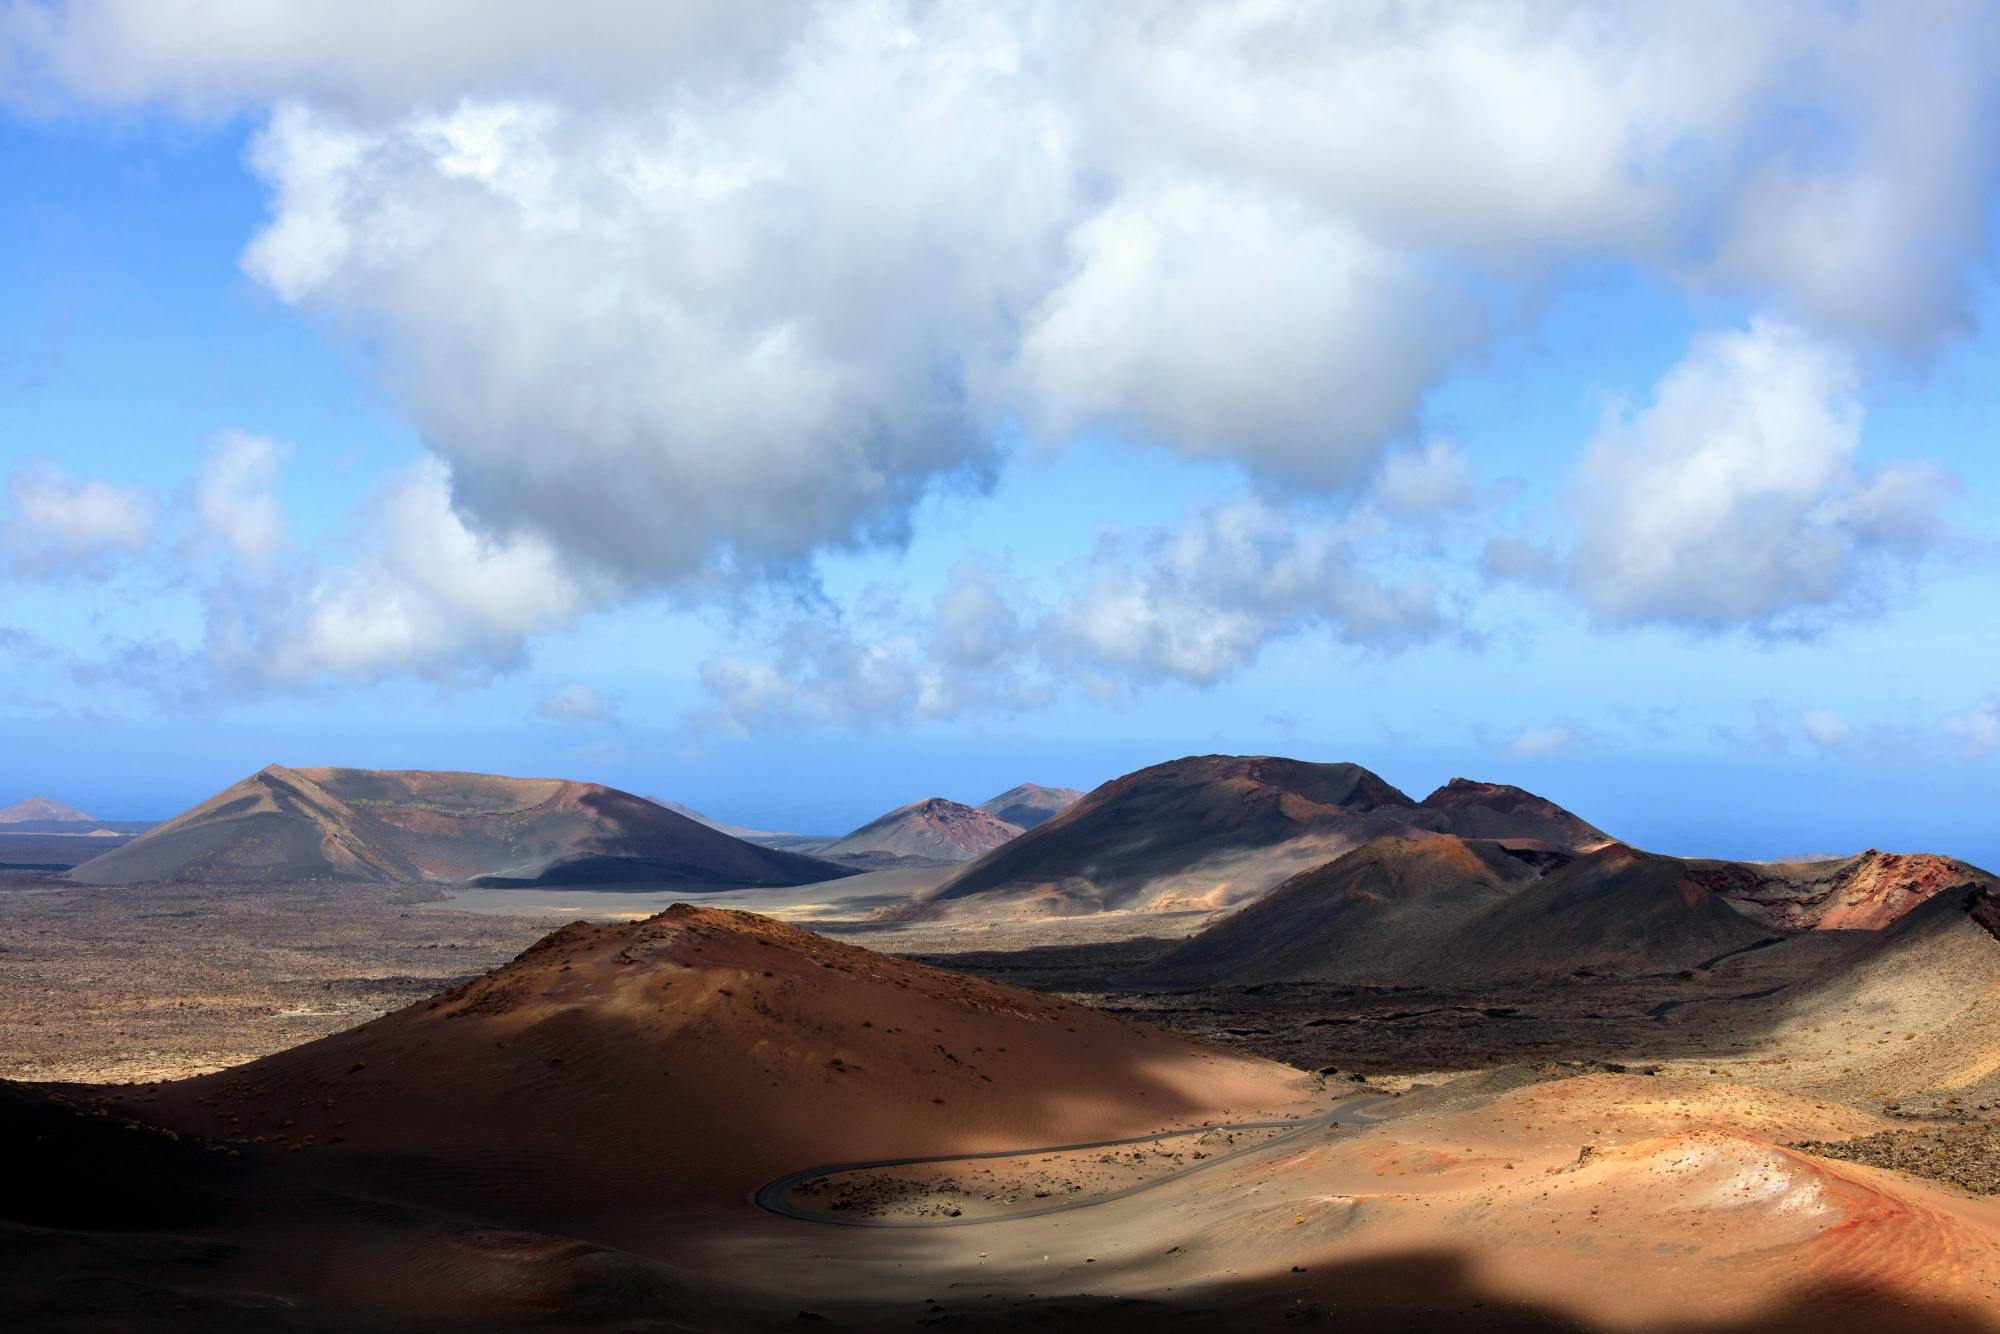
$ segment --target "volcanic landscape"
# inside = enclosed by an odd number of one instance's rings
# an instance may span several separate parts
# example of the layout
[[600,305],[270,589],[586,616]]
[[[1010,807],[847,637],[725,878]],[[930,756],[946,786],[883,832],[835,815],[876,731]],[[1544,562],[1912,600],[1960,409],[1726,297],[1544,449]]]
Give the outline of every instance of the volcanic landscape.
[[0,1303],[13,1326],[86,1330],[1033,1328],[1736,1331],[2000,1330],[2000,879],[1948,856],[1911,848],[1780,864],[1659,856],[1515,786],[1457,778],[1416,799],[1356,765],[1212,754],[1152,765],[1086,793],[1028,784],[979,802],[927,794],[846,833],[768,832],[579,780],[270,766],[157,827],[106,822],[42,799],[0,813],[0,1114],[12,1155],[0,1203]]

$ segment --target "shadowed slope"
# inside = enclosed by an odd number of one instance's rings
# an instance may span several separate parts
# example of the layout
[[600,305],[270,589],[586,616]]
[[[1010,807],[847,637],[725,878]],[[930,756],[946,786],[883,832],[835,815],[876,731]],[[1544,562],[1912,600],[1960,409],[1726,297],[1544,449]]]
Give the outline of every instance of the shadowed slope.
[[697,887],[806,884],[852,873],[812,858],[747,844],[630,794],[588,783],[447,772],[285,768],[274,764],[142,836],[73,870],[72,879],[101,885],[167,880],[241,881],[327,878],[376,882],[435,881],[495,884],[642,883]]
[[1380,839],[1300,876],[1180,946],[1137,976],[1145,984],[1185,987],[1304,979],[1412,983],[1507,981],[1583,969],[1619,973],[1677,970],[1769,938],[1772,933],[1699,879],[1690,863],[1645,854],[1616,843],[1577,858],[1448,836]]
[[1538,876],[1535,867],[1491,841],[1391,836],[1375,840],[1326,865],[1304,872],[1181,945],[1133,978],[1134,985],[1184,987],[1324,977],[1392,979],[1421,975],[1467,920]]
[[1684,862],[1612,844],[1575,860],[1518,890],[1481,916],[1440,963],[1446,976],[1495,980],[1582,969],[1625,974],[1683,969],[1770,938],[1775,933],[1739,912],[1728,900],[1697,882]]

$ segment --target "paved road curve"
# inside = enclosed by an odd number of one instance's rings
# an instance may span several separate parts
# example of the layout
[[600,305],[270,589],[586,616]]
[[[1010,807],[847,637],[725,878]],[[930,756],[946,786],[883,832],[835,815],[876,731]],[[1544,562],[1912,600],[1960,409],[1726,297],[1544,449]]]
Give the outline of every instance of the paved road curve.
[[[767,1183],[755,1192],[755,1203],[773,1214],[805,1221],[851,1227],[918,1228],[968,1226],[1026,1219],[1095,1206],[1125,1198],[1249,1154],[1267,1151],[1338,1123],[1355,1127],[1375,1121],[1374,1110],[1394,1099],[1391,1094],[1372,1094],[1349,1100],[1312,1119],[1209,1124],[1120,1139],[973,1153],[887,1159],[826,1165],[799,1170]],[[890,1219],[808,1212],[790,1203],[789,1194],[806,1181],[852,1171],[947,1162],[964,1162],[1119,1147],[1214,1131],[1277,1129],[1290,1127],[1291,1133],[1205,1159],[1128,1187],[1099,1195],[994,1216]]]

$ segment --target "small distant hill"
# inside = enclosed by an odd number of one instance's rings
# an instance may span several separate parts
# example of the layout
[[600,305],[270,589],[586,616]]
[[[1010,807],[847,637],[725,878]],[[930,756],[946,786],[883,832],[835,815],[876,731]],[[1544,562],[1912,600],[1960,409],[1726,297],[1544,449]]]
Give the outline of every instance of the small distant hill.
[[1222,908],[1251,899],[1299,872],[1325,863],[1376,837],[1464,832],[1568,851],[1601,846],[1608,836],[1558,806],[1516,788],[1456,779],[1420,803],[1358,764],[1306,762],[1282,757],[1210,755],[1184,758],[1137,771],[1101,786],[1054,817],[978,860],[898,915],[1066,915],[1107,910],[1181,910]]
[[945,863],[968,861],[1019,836],[1022,827],[996,818],[987,812],[939,797],[929,797],[895,809],[844,836],[816,848],[814,854],[832,859],[855,858],[905,859]]
[[1442,815],[1441,830],[1466,838],[1533,839],[1557,848],[1590,848],[1612,842],[1611,836],[1556,804],[1518,787],[1454,777],[1419,803],[1421,809]]
[[1035,828],[1067,810],[1085,795],[1076,789],[1046,787],[1034,784],[1021,784],[980,804],[977,809],[1024,830]]
[[94,817],[78,809],[58,803],[42,796],[33,796],[0,808],[0,826],[36,822],[75,824],[95,823]]
[[544,884],[626,884],[701,889],[812,883],[851,874],[853,870],[802,855],[749,844],[632,794],[590,783],[451,772],[272,767],[253,774],[144,835],[75,867],[70,878],[88,883],[326,879],[380,882],[436,881],[497,886]]

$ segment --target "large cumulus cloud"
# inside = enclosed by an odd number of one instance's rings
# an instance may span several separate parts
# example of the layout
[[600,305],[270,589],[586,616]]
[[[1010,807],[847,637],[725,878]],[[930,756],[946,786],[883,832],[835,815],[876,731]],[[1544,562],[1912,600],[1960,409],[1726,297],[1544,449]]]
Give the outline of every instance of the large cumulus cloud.
[[[243,255],[247,271],[283,301],[342,322],[366,339],[437,459],[394,522],[430,515],[443,543],[560,571],[568,586],[520,609],[450,594],[443,630],[377,636],[362,662],[328,651],[327,671],[431,670],[460,653],[489,667],[515,659],[521,637],[602,602],[714,578],[794,571],[822,550],[901,541],[921,494],[991,477],[996,435],[1018,423],[1051,444],[1080,427],[1112,428],[1167,451],[1232,459],[1264,494],[1352,489],[1421,424],[1425,395],[1570,263],[1608,261],[1768,311],[1762,324],[1839,358],[1928,345],[1963,322],[1966,267],[1981,257],[1992,142],[1993,11],[1967,6],[1624,4],[970,6],[873,0],[793,6],[490,3],[226,6],[192,0],[81,0],[5,7],[5,87],[40,105],[158,103],[199,116],[246,108],[262,119],[250,163],[270,189],[270,217]],[[1749,588],[1703,569],[1717,524],[1658,520],[1646,531],[1683,549],[1658,570],[1584,520],[1573,588],[1605,618],[1757,624],[1796,604],[1824,604],[1924,508],[1918,473],[1852,474],[1853,387],[1826,384],[1815,445],[1786,455],[1813,476],[1772,489],[1745,462],[1707,498],[1811,549],[1726,548],[1760,564]],[[1618,452],[1600,443],[1582,483],[1608,513],[1682,454],[1710,460],[1721,447],[1662,443],[1682,396],[1666,386]],[[1373,615],[1337,572],[1328,590],[1280,601],[1292,623],[1356,624]],[[332,625],[349,587],[420,572],[374,556],[308,601]],[[1201,676],[1163,629],[1145,671]],[[1691,350],[1694,379],[1731,334]]]
[[1864,470],[1854,464],[1863,422],[1855,364],[1843,351],[1784,323],[1768,322],[1702,336],[1662,378],[1645,408],[1609,420],[1590,448],[1577,491],[1578,538],[1568,575],[1579,596],[1598,616],[1613,622],[1668,621],[1715,628],[1744,624],[1781,629],[1798,627],[1796,616],[1862,593],[1885,554],[1923,550],[1943,534],[1939,507],[1950,481],[1932,465],[1904,460]]

